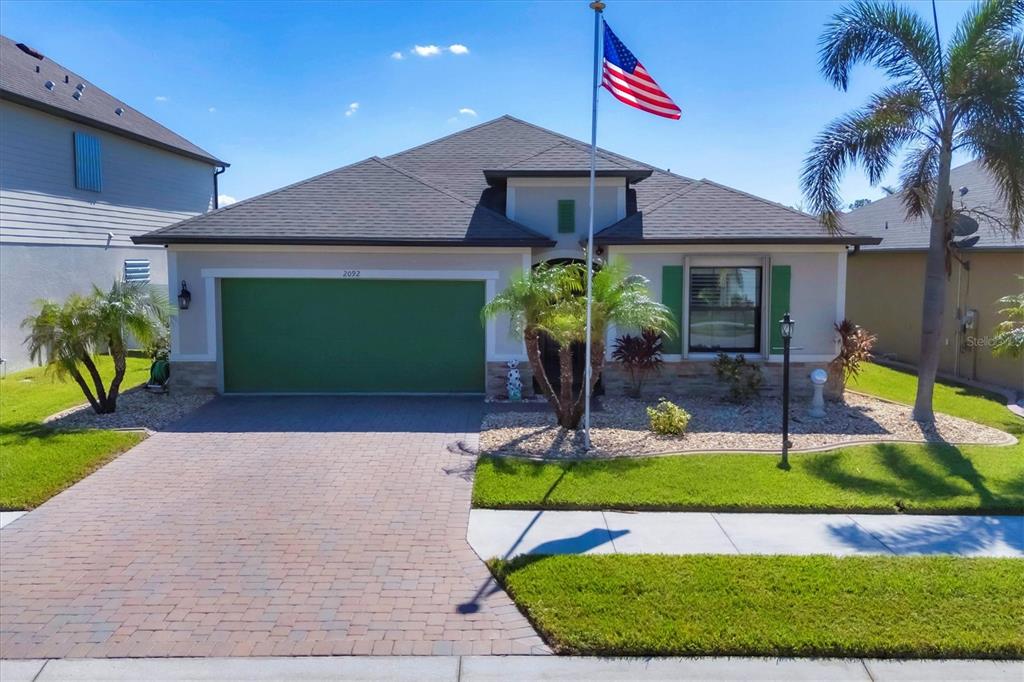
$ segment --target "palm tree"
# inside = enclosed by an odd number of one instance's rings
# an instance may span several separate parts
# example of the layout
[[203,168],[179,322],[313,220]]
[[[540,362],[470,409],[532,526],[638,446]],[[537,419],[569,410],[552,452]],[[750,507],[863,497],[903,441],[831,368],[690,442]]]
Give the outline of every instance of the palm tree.
[[[523,335],[531,367],[543,394],[554,409],[559,425],[569,429],[577,429],[583,413],[584,388],[573,392],[573,345],[585,341],[585,266],[578,263],[540,265],[516,278],[482,310],[484,319],[501,314],[510,314],[512,334]],[[670,310],[650,297],[645,277],[630,275],[625,262],[613,262],[602,267],[593,277],[591,365],[591,389],[596,384],[604,364],[606,331],[609,325],[653,330],[660,333],[675,332]],[[559,345],[560,391],[554,391],[541,359],[540,333],[546,334]]]
[[[94,286],[91,296],[72,295],[62,304],[51,301],[39,301],[39,312],[23,320],[22,327],[30,330],[26,339],[31,359],[45,364],[59,378],[70,376],[78,385],[96,414],[114,413],[126,369],[127,334],[146,345],[167,329],[170,309],[166,297],[146,283],[116,281],[107,292]],[[114,376],[106,387],[93,359],[94,354],[105,347],[113,359]]]
[[993,178],[1007,209],[1004,227],[1013,235],[1019,234],[1024,216],[1024,38],[1019,34],[1024,13],[1024,0],[987,0],[974,6],[958,25],[945,49],[928,23],[910,10],[894,3],[855,2],[836,13],[820,40],[820,66],[827,80],[846,91],[853,66],[867,62],[884,71],[894,82],[871,97],[866,107],[833,121],[816,139],[802,172],[802,187],[811,208],[830,232],[841,231],[838,186],[846,167],[859,163],[873,183],[879,182],[901,151],[907,151],[902,167],[899,190],[909,217],[930,216],[930,240],[926,262],[918,388],[912,417],[920,422],[933,422],[932,395],[940,355],[947,277],[947,251],[954,217],[969,210],[954,208],[950,183],[951,158],[955,150],[966,150],[978,158]]

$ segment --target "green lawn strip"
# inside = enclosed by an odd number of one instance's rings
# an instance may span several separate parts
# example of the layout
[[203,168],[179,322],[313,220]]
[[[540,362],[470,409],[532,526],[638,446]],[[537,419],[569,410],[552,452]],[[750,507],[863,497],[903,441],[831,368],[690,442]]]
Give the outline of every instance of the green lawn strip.
[[[792,453],[790,472],[777,469],[777,458],[754,454],[698,454],[654,458],[557,462],[540,462],[483,456],[478,464],[473,493],[474,506],[487,508],[703,510],[731,511],[969,513],[1024,514],[1024,444],[1005,447],[892,443],[844,448],[820,453]],[[1024,436],[1024,421],[1007,410],[1001,397],[957,386],[936,385],[936,409]],[[876,365],[868,365],[852,388],[895,400],[913,400],[916,378],[911,374]]]
[[521,557],[509,563],[494,559],[489,565],[501,583],[558,653],[609,656],[819,656],[925,658],[1014,658],[1024,656],[1024,562],[1018,560],[930,557],[722,556],[591,555],[585,556]]
[[951,513],[1022,513],[1024,506],[1024,457],[1005,448],[964,448],[891,444],[791,456],[791,471],[779,470],[775,458],[758,455],[706,454],[664,458],[545,463],[496,457],[482,457],[477,467],[473,497],[474,506],[493,508],[681,510],[806,512]]
[[[934,390],[933,407],[935,411],[981,423],[1010,433],[1019,437],[1024,436],[1024,420],[1010,412],[1005,406],[1005,397],[996,394],[951,383],[937,382]],[[908,371],[870,363],[864,365],[859,376],[849,382],[848,387],[853,390],[878,396],[885,399],[912,405],[916,394],[917,381],[916,375]]]
[[[57,431],[41,424],[41,420],[50,415],[86,402],[79,387],[72,382],[56,381],[40,368],[10,374],[0,381],[0,509],[22,509],[35,507],[141,441],[144,435],[138,433],[92,430]],[[125,389],[141,384],[148,378],[149,359],[128,358],[128,368],[123,385]],[[113,371],[111,358],[99,355],[96,362],[101,373],[107,380]]]

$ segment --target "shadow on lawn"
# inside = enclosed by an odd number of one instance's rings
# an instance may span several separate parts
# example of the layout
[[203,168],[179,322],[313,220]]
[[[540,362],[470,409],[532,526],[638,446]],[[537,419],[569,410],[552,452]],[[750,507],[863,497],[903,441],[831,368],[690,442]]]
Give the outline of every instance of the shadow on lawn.
[[923,446],[928,462],[938,464],[945,473],[936,473],[925,466],[920,457],[909,453],[899,445],[880,444],[873,447],[874,453],[865,452],[864,456],[874,456],[898,480],[883,480],[856,473],[843,466],[849,459],[840,453],[818,455],[804,461],[802,467],[808,473],[841,489],[858,491],[866,494],[891,496],[898,506],[905,500],[928,498],[955,497],[966,492],[961,482],[969,486],[983,507],[992,507],[1003,499],[1002,495],[993,492],[988,486],[984,477],[958,447],[948,444],[929,444]]

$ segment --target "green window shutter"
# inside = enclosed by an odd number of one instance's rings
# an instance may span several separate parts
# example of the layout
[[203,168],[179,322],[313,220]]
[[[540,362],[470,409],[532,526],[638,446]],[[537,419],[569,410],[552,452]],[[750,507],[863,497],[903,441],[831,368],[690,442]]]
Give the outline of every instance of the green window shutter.
[[661,301],[671,312],[677,327],[677,332],[666,335],[663,343],[663,354],[682,354],[682,342],[684,270],[683,266],[662,266],[662,284]]
[[102,188],[101,155],[100,140],[96,137],[76,131],[73,135],[74,141],[75,163],[75,186],[79,189],[99,192]]
[[559,200],[557,206],[558,233],[574,233],[576,217],[575,208],[575,200]]
[[768,321],[770,332],[770,345],[769,354],[777,354],[782,352],[783,343],[778,322],[782,319],[786,312],[790,312],[791,267],[787,265],[780,265],[771,267],[770,317]]

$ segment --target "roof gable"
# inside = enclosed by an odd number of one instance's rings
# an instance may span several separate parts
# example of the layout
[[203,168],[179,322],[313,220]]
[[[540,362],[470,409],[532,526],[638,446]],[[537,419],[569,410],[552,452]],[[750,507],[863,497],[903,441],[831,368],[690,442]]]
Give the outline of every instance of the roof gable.
[[[842,216],[842,224],[846,229],[881,238],[881,244],[865,249],[883,251],[904,251],[927,250],[930,237],[930,217],[908,218],[901,194],[893,194],[873,202]],[[976,160],[951,169],[950,184],[955,191],[955,200],[958,206],[961,202],[968,208],[978,209],[994,217],[995,221],[979,218],[979,242],[972,250],[997,249],[1024,249],[1024,234],[1015,239],[995,222],[1006,219],[1007,211],[996,184],[980,162]],[[969,192],[961,198],[957,192],[964,186]]]
[[[89,81],[47,58],[38,59],[19,48],[15,42],[4,36],[0,37],[0,98],[42,110],[52,114],[81,122],[155,146],[216,165],[227,165],[201,148],[109,94]],[[52,82],[52,90],[46,87],[47,82]]]
[[551,243],[549,239],[491,210],[481,206],[377,157],[374,157],[155,231],[135,239],[136,243],[244,243],[428,245],[432,244],[545,246]]

